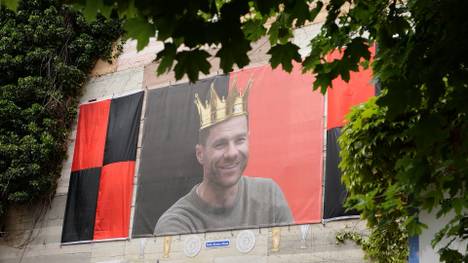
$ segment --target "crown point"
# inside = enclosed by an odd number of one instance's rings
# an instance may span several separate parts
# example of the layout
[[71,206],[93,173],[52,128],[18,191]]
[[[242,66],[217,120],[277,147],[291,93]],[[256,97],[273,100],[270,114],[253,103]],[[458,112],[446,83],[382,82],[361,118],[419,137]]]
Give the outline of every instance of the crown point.
[[211,83],[209,100],[207,97],[204,106],[200,99],[198,93],[195,94],[195,103],[198,107],[200,119],[200,130],[208,127],[220,122],[228,119],[231,117],[247,114],[247,102],[248,90],[251,85],[251,80],[241,95],[237,87],[237,77],[235,76],[231,87],[228,91],[227,97],[223,96],[220,98],[217,93],[213,81]]

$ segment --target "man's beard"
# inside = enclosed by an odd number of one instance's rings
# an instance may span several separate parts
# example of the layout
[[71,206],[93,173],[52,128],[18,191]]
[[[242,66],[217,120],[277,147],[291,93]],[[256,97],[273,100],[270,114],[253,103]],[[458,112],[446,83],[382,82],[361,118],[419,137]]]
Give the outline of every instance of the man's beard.
[[[241,178],[245,170],[247,165],[248,158],[247,156],[242,154],[239,161],[235,161],[239,163],[236,166],[238,169],[235,174],[223,174],[222,168],[218,168],[216,164],[216,162],[214,165],[210,166],[209,177],[212,184],[220,188],[229,188],[237,184]],[[227,179],[232,179],[230,178],[224,178],[227,177],[234,177],[232,176],[236,176],[235,180],[231,181]]]

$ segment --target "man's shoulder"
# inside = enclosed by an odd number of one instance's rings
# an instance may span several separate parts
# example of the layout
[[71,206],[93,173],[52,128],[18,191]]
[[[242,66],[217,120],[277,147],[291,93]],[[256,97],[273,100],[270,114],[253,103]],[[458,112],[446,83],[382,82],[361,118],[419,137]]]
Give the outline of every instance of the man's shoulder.
[[272,198],[276,198],[277,195],[282,193],[281,189],[277,183],[273,179],[269,178],[256,177],[248,176],[244,176],[244,191],[250,193],[248,198],[253,198],[263,200],[267,200]]
[[171,217],[183,215],[185,210],[190,209],[191,206],[193,206],[191,201],[190,200],[190,193],[182,197],[178,200],[167,210],[161,216],[161,218],[166,217]]
[[293,221],[292,215],[290,209],[282,191],[278,184],[272,178],[267,178],[251,177],[245,176],[244,183],[245,181],[245,191],[248,192],[246,196],[251,204],[255,203],[259,211],[263,209],[266,210],[270,209],[271,213],[267,213],[267,219],[263,220],[263,222],[270,222],[269,224],[273,225],[278,224],[282,225],[287,224],[291,224]]
[[191,231],[189,223],[190,222],[191,212],[194,208],[190,197],[190,192],[188,194],[182,197],[167,210],[162,214],[157,223],[155,229],[154,234],[157,235],[175,234],[188,233]]
[[258,187],[263,188],[277,188],[278,186],[276,182],[270,178],[266,178],[249,176],[244,176],[244,182],[246,185],[246,187],[250,188],[254,187],[256,188]]

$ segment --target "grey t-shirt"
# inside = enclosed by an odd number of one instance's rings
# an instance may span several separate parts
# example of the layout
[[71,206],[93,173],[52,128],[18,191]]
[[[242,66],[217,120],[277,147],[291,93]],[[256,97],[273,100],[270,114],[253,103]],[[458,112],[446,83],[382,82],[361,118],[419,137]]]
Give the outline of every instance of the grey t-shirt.
[[186,195],[180,199],[161,216],[158,221],[155,228],[154,234],[159,235],[182,234],[251,227],[263,227],[275,225],[285,225],[293,223],[293,218],[291,212],[282,192],[278,185],[271,179],[242,176],[240,180],[239,191],[236,197],[235,205],[230,208],[218,208],[212,207],[201,199],[196,193],[197,185]]

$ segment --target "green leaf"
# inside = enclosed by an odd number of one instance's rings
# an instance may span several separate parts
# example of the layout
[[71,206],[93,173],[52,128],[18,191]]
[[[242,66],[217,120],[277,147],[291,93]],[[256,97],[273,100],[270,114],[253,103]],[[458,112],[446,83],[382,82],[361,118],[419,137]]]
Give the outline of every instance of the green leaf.
[[328,75],[330,74],[317,74],[313,84],[313,89],[316,90],[319,88],[320,88],[321,93],[325,95],[326,91],[329,87],[332,88],[332,81],[333,79]]
[[468,256],[464,256],[459,252],[456,250],[445,247],[441,249],[437,252],[440,254],[440,260],[441,262],[454,263],[459,263],[466,262],[466,259],[468,259]]
[[456,198],[452,199],[452,204],[456,214],[459,215],[461,215],[463,207],[464,207],[464,200],[461,198]]
[[[157,30],[157,40],[161,41],[165,41],[171,38],[182,39],[183,39],[183,35],[176,36],[174,33],[176,26],[180,26],[182,27],[184,26],[177,23],[178,21],[175,16],[171,16],[169,15],[167,16],[157,17],[153,17],[153,22],[154,20],[155,27]],[[182,44],[184,42],[181,42],[178,46]]]
[[160,61],[157,70],[157,74],[160,75],[169,72],[172,68],[173,62],[176,56],[176,50],[177,52],[176,46],[172,43],[164,43],[164,49],[157,53],[156,61]]
[[296,19],[295,26],[299,27],[303,25],[306,21],[309,21],[311,17],[311,12],[310,14],[308,2],[304,1],[295,1],[294,5],[291,9],[287,8],[285,11],[290,13],[292,17]]
[[215,56],[220,58],[220,66],[222,70],[226,73],[232,71],[233,65],[237,63],[237,66],[241,68],[247,65],[250,61],[247,55],[247,51],[251,49],[249,41],[240,39],[238,42],[232,43],[223,43],[221,49],[217,52]]
[[[358,37],[353,39],[352,40],[347,46],[344,53],[344,57],[346,57],[350,60],[350,64],[355,65],[363,58],[366,60],[370,60],[370,56],[369,45],[365,42],[367,42],[365,38]],[[357,71],[357,67],[356,70],[354,71]]]
[[316,1],[314,9],[310,10],[309,3],[308,1],[302,1],[298,0],[300,1],[293,1],[293,6],[291,7],[287,6],[285,10],[285,11],[291,15],[291,18],[296,20],[295,23],[295,27],[299,27],[304,25],[306,21],[313,21],[322,8],[324,4],[320,1]]
[[256,41],[266,34],[266,29],[263,25],[263,21],[261,20],[248,20],[243,24],[242,29],[245,35],[246,39],[250,40],[251,41]]
[[195,49],[197,50],[185,51],[179,52],[176,56],[177,63],[174,69],[176,79],[178,80],[182,78],[185,73],[189,78],[190,82],[195,82],[198,78],[199,71],[205,74],[209,74],[210,64],[206,59],[211,56],[204,50]]
[[137,39],[137,50],[139,51],[143,49],[149,42],[149,38],[155,36],[155,30],[154,25],[147,20],[142,17],[132,18],[127,20],[124,25],[124,29],[126,30],[128,38]]
[[281,44],[285,44],[289,42],[289,41],[293,36],[291,26],[291,19],[290,15],[285,13],[281,13],[277,18],[275,22],[272,23],[268,32],[270,43],[271,45],[275,45],[278,41]]
[[423,228],[427,228],[428,227],[423,224],[420,224],[418,220],[417,215],[411,215],[413,216],[409,216],[407,220],[405,221],[405,225],[408,231],[408,234],[411,236],[421,235]]
[[362,111],[361,116],[364,119],[368,119],[372,117],[373,116],[378,113],[378,109],[376,108],[371,107],[367,107]]
[[4,1],[0,1],[0,4],[4,5],[8,8],[14,11],[16,11],[18,6],[19,0],[2,0]]
[[269,31],[268,29],[269,40],[272,45],[277,43],[278,39],[278,33],[280,26],[280,25],[276,20],[270,27]]
[[282,2],[281,1],[275,0],[271,0],[267,1],[255,1],[256,9],[263,15],[267,15],[272,13],[272,10],[277,9],[278,5]]
[[117,9],[121,15],[126,17],[127,19],[134,18],[138,16],[142,16],[139,11],[135,6],[135,0],[131,0],[129,1],[119,1],[117,7]]
[[288,43],[283,45],[279,44],[272,47],[267,53],[271,55],[270,62],[272,67],[275,68],[281,64],[283,69],[288,72],[291,72],[292,68],[293,68],[292,61],[301,62],[301,58],[299,52],[299,48],[296,44]]
[[108,18],[109,18],[112,8],[112,7],[103,3],[103,0],[87,0],[83,8],[83,14],[86,20],[90,22],[96,21],[96,17],[98,13],[102,14],[103,15]]

